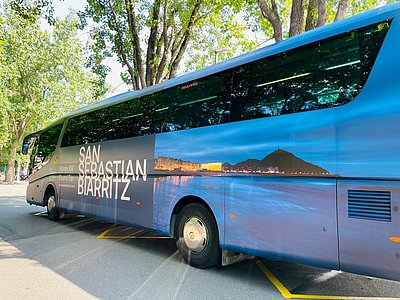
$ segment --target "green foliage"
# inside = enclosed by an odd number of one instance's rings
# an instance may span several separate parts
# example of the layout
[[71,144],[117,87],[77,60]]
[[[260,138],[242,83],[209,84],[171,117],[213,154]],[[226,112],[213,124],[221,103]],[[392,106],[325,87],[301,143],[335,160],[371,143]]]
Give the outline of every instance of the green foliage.
[[[121,53],[121,47],[126,47],[126,51],[129,61],[133,61],[133,45],[130,43],[129,32],[126,16],[125,4],[123,0],[115,0],[112,4],[112,8],[110,8],[107,0],[87,0],[88,3],[84,12],[78,12],[79,17],[80,15],[81,29],[87,25],[87,19],[91,18],[93,22],[97,24],[91,31],[91,38],[93,42],[91,46],[91,53],[86,65],[88,67],[89,67],[104,81],[110,70],[103,62],[116,54],[119,62],[123,65],[125,65]],[[129,76],[122,78],[129,84]],[[121,36],[118,33],[117,28],[120,28]],[[144,17],[139,17],[141,21]]]
[[381,4],[387,4],[393,1],[370,0],[350,0],[348,12],[349,15],[354,15],[374,8]]
[[[291,8],[293,0],[275,0],[265,1],[270,10],[272,9],[271,4],[272,2],[276,3],[277,9],[277,13],[279,16],[279,22],[275,20],[270,19],[262,14],[261,10],[256,1],[241,0],[245,11],[245,19],[253,25],[253,30],[263,30],[267,36],[272,37],[274,34],[272,26],[270,22],[275,22],[280,23],[283,30],[283,38],[287,38],[289,35],[288,30],[290,26],[295,20],[291,20]],[[378,6],[394,2],[394,0],[348,0],[350,1],[342,0],[325,0],[326,18],[325,23],[323,20],[320,25],[332,23],[336,19],[339,7],[343,8],[344,14],[339,16],[338,20],[342,17],[348,17],[374,8]],[[302,9],[305,17],[307,15],[307,11],[310,1],[308,0],[304,0],[304,5]],[[316,8],[310,11],[315,22],[318,17],[318,9]],[[305,22],[306,18],[304,18],[304,24],[299,24],[300,28],[305,29]]]
[[[94,41],[92,48],[93,53],[90,58],[89,63],[95,73],[104,78],[110,70],[101,64],[111,56],[116,55],[120,63],[127,71],[120,76],[128,84],[132,84],[134,89],[141,88],[132,83],[133,78],[143,76],[140,69],[141,65],[145,69],[146,85],[141,84],[141,87],[150,85],[169,78],[174,77],[178,68],[180,73],[200,68],[214,63],[214,50],[224,47],[231,49],[229,53],[220,55],[219,60],[225,59],[246,52],[255,48],[257,44],[247,37],[252,28],[241,22],[233,14],[243,15],[244,0],[179,0],[155,1],[145,0],[135,1],[134,7],[136,33],[129,24],[126,6],[127,0],[89,0],[85,11],[80,13],[82,26],[86,24],[89,18],[97,24],[91,31],[91,36]],[[138,50],[133,37],[137,32],[141,45],[140,52],[142,62],[134,54]],[[154,80],[148,79],[155,73],[162,74]],[[154,17],[154,10],[159,7],[159,17]],[[151,38],[155,39],[155,48],[151,47]],[[152,28],[156,33],[152,38],[151,34]],[[193,27],[188,26],[193,21]],[[199,10],[195,9],[198,4]]]
[[[0,36],[0,52],[4,51],[3,50],[3,47],[2,47],[4,43],[4,41]],[[4,24],[4,23],[1,16],[0,17],[0,26]]]
[[4,117],[0,118],[0,150],[2,147],[3,157],[5,151],[9,154],[8,161],[15,161],[15,148],[19,148],[23,137],[29,132],[36,131],[52,122],[66,113],[97,99],[104,94],[106,90],[97,77],[84,68],[85,58],[85,50],[77,36],[78,20],[74,18],[72,13],[64,20],[58,19],[54,20],[54,29],[52,34],[40,29],[40,18],[28,18],[18,10],[14,10],[12,5],[6,5],[2,15],[3,23],[0,27],[0,35],[3,39],[2,52],[0,52],[0,114]]
[[[221,10],[217,13],[214,11],[204,17],[195,29],[193,33],[191,46],[187,52],[186,63],[184,67],[184,71],[191,71],[208,66],[215,63],[215,60],[220,61],[229,59],[257,48],[257,44],[256,39],[252,38],[253,34],[251,29],[245,22],[241,22],[235,14],[234,8],[227,6],[223,6]],[[217,49],[225,49],[229,52],[216,54]],[[238,15],[242,15],[241,11]]]
[[54,25],[55,21],[53,13],[54,13],[54,9],[52,5],[53,0],[32,0],[28,1],[24,0],[9,0],[8,3],[9,7],[20,17],[30,22],[34,23],[38,21],[42,16],[47,20],[50,25]]

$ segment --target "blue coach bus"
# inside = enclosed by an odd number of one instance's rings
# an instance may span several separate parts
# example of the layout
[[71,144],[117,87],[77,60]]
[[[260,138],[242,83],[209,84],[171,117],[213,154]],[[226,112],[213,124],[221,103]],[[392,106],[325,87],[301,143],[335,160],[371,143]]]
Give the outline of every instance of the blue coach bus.
[[176,238],[178,249],[186,261],[195,267],[206,268],[228,262],[231,253],[243,253],[391,279],[400,280],[400,54],[399,47],[400,25],[400,5],[395,3],[300,35],[221,63],[139,91],[129,92],[95,103],[71,113],[41,131],[29,135],[24,139],[23,153],[31,153],[31,172],[27,194],[28,203],[47,207],[49,218],[56,221],[61,213],[78,213],[119,224],[143,227]]

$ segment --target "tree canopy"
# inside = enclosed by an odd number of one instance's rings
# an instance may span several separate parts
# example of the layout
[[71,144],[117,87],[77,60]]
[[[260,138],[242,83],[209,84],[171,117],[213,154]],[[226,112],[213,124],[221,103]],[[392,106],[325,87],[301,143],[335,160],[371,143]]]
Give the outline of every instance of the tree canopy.
[[[87,21],[96,23],[91,31],[91,36],[94,41],[92,46],[93,54],[90,59],[90,64],[95,72],[104,77],[109,70],[101,63],[110,56],[117,55],[119,62],[126,68],[127,72],[122,78],[136,90],[158,83],[163,80],[175,77],[178,73],[184,59],[190,66],[204,66],[204,50],[209,58],[215,49],[228,45],[230,41],[235,39],[235,49],[232,49],[232,55],[238,47],[243,52],[254,48],[252,42],[247,43],[241,41],[246,40],[245,32],[246,26],[238,23],[233,14],[240,9],[228,1],[220,0],[215,1],[203,0],[156,0],[152,1],[144,0],[135,1],[131,0],[89,0],[85,11],[80,13],[83,25]],[[188,51],[192,53],[192,57],[188,56]],[[195,61],[200,63],[196,65]]]
[[2,117],[0,123],[0,154],[7,163],[6,180],[12,181],[17,150],[21,145],[23,137],[29,132],[36,131],[45,126],[64,114],[99,98],[105,93],[106,89],[97,76],[85,69],[85,50],[77,35],[79,20],[71,14],[64,20],[58,19],[54,20],[54,28],[52,34],[40,28],[40,15],[35,11],[29,15],[29,7],[22,13],[6,3],[1,17],[3,21],[0,27],[0,34],[2,41],[0,56],[0,113]]
[[345,17],[359,13],[373,8],[379,5],[390,3],[394,1],[388,0],[321,0],[257,0],[257,2],[261,15],[256,13],[250,9],[246,9],[251,19],[261,26],[259,28],[264,30],[277,41],[287,37],[291,37],[301,33],[324,25],[331,22],[340,20]]
[[377,0],[362,1],[358,0],[259,0],[255,1],[241,0],[137,0],[88,0],[86,8],[80,15],[83,26],[89,22],[93,25],[91,30],[92,46],[92,54],[88,63],[96,73],[104,79],[110,69],[102,63],[115,55],[126,72],[122,74],[123,80],[135,90],[149,86],[174,77],[179,73],[204,67],[214,62],[218,49],[225,48],[224,59],[258,48],[260,43],[254,39],[256,32],[263,31],[266,36],[278,41],[351,15],[391,1]]

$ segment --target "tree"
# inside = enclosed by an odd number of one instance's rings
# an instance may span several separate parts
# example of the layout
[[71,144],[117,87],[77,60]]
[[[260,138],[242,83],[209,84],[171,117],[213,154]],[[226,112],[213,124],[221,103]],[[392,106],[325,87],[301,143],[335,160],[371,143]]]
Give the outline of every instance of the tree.
[[[175,76],[180,62],[188,44],[194,25],[198,22],[203,0],[176,1],[172,4],[167,0],[155,0],[153,4],[146,1],[136,2],[132,0],[89,0],[85,12],[80,12],[84,24],[89,17],[98,25],[91,31],[91,36],[94,41],[92,48],[94,53],[90,60],[90,64],[96,73],[105,76],[109,70],[100,64],[104,59],[116,54],[121,64],[127,68],[128,73],[124,78],[126,82],[131,84],[135,90],[160,82],[163,77],[171,78]],[[145,38],[141,35],[144,30],[147,34],[146,41],[147,45],[145,55],[143,55],[143,42]]]
[[104,94],[106,90],[102,82],[93,74],[84,69],[84,50],[77,36],[78,20],[71,15],[67,16],[65,20],[55,19],[53,34],[40,29],[40,21],[39,16],[36,12],[30,13],[29,9],[35,6],[28,6],[22,13],[6,3],[2,16],[3,22],[0,28],[0,35],[3,40],[0,55],[0,112],[3,117],[0,122],[0,149],[7,160],[6,181],[12,182],[14,175],[14,163],[23,138],[28,132],[35,131],[50,123],[67,112],[86,104],[97,99]]
[[216,62],[226,59],[248,52],[257,48],[258,44],[256,37],[256,33],[252,33],[251,24],[240,20],[238,16],[243,15],[242,5],[235,7],[234,4],[240,4],[234,1],[231,5],[227,5],[218,11],[212,11],[199,21],[198,25],[194,28],[190,45],[186,50],[184,66],[180,67],[186,71],[193,71],[213,64]]
[[7,2],[10,8],[21,17],[26,20],[34,21],[43,16],[46,21],[51,25],[54,25],[55,21],[54,16],[54,8],[52,4],[54,0],[9,0]]
[[[263,18],[269,22],[264,27],[264,31],[271,31],[267,27],[271,26],[273,30],[273,36],[276,41],[280,41],[286,36],[291,37],[301,33],[324,25],[328,22],[337,21],[342,19],[347,15],[351,15],[365,11],[373,8],[380,4],[385,4],[393,1],[368,0],[370,1],[352,0],[285,0],[281,1],[275,0],[258,0],[257,2]],[[283,29],[289,23],[289,32],[285,33]],[[289,7],[291,7],[289,15]]]
[[[132,85],[133,90],[137,90],[177,76],[180,69],[182,61],[187,53],[188,48],[192,49],[193,58],[185,57],[191,62],[202,56],[200,66],[204,65],[205,60],[210,58],[211,49],[207,49],[207,58],[194,49],[200,50],[211,46],[215,49],[222,46],[217,44],[227,44],[229,38],[225,31],[230,30],[232,38],[243,41],[245,37],[243,25],[237,23],[229,12],[241,7],[229,8],[234,1],[184,0],[155,0],[151,2],[146,0],[137,1],[129,0],[89,0],[85,11],[80,13],[84,24],[89,19],[97,23],[90,33],[94,42],[92,46],[93,54],[90,60],[90,64],[95,72],[105,77],[109,69],[100,63],[106,59],[116,54],[120,63],[127,69],[127,73],[122,75],[125,82]],[[200,35],[199,30],[212,28],[213,34],[203,31]],[[247,46],[242,42],[243,49],[248,50],[252,46]],[[221,35],[215,34],[220,29]],[[190,69],[197,63],[192,63]],[[210,41],[211,36],[214,40]]]

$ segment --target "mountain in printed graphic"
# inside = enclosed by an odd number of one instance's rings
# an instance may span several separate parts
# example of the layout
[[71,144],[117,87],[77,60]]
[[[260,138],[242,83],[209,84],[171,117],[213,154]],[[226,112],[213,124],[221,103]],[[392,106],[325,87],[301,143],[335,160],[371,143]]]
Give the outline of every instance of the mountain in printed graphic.
[[159,156],[155,161],[154,171],[183,172],[212,172],[235,173],[264,174],[298,175],[311,175],[322,176],[331,175],[328,171],[318,166],[305,161],[301,159],[289,152],[281,149],[277,149],[260,160],[251,158],[241,162],[234,164],[216,162],[208,163],[200,163],[182,160],[175,158]]
[[329,175],[330,173],[326,170],[316,165],[307,162],[301,159],[289,152],[281,149],[277,149],[266,156],[262,160],[254,159],[250,159],[234,164],[224,163],[222,167],[224,172],[254,173],[268,173],[294,175],[298,174],[301,175]]

